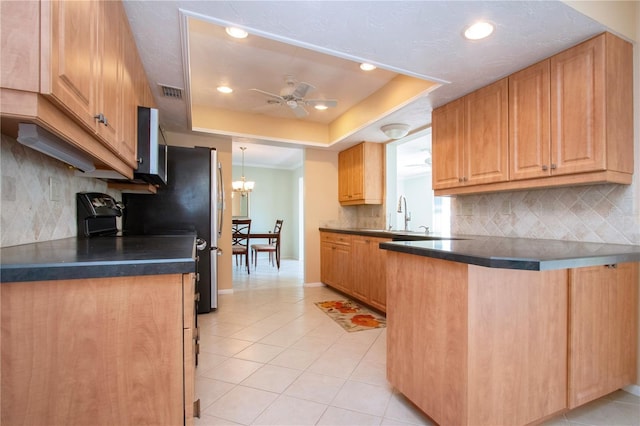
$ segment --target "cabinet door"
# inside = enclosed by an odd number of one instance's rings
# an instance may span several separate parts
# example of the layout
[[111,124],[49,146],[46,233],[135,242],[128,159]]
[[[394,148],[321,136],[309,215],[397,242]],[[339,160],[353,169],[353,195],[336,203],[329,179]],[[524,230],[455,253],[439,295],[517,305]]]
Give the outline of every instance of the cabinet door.
[[464,99],[459,99],[433,111],[432,121],[433,125],[432,145],[433,161],[432,168],[433,172],[432,179],[433,189],[441,189],[461,186],[463,183],[463,177],[461,173],[462,165],[462,144],[464,128]]
[[364,172],[365,174],[364,165],[364,144],[359,144],[350,149],[350,166],[349,191],[352,199],[357,200],[364,199]]
[[370,248],[368,265],[370,266],[369,272],[371,278],[369,292],[369,304],[383,311],[386,311],[386,286],[387,276],[386,255],[386,251],[379,248],[379,243],[391,240],[377,238],[372,241]]
[[465,96],[465,104],[463,178],[466,185],[470,185],[509,181],[508,169],[508,84],[506,78]]
[[371,280],[373,276],[371,273],[371,267],[376,267],[370,257],[372,242],[371,238],[359,236],[354,236],[351,241],[352,253],[352,275],[353,279],[352,292],[353,296],[368,304],[369,300]]
[[549,102],[550,92],[549,61],[545,60],[541,62],[514,74],[509,77],[509,140],[510,162],[510,180],[516,180],[550,176],[550,106]]
[[605,84],[604,37],[597,37],[550,58],[551,74],[551,138],[553,174],[566,174],[600,170],[604,170],[606,165],[604,152],[605,140],[605,112],[604,108]]
[[[50,74],[43,74],[42,81],[42,88],[43,92],[50,94],[55,101],[91,129],[95,126],[96,82],[97,68],[100,64],[96,61],[97,43],[97,21],[99,4],[94,1],[51,1],[50,6],[51,31]],[[43,42],[47,42],[47,35],[43,33]]]
[[133,168],[137,168],[137,105],[143,105],[144,89],[146,82],[144,71],[138,57],[135,42],[129,28],[127,19],[125,14],[122,14],[122,45],[123,61],[121,81],[121,124],[118,138],[119,146],[118,150],[123,160]]
[[320,263],[321,275],[321,281],[328,285],[333,286],[335,282],[334,278],[333,261],[333,244],[329,243],[321,243]]
[[571,269],[570,282],[569,391],[569,408],[573,408],[595,399],[631,383],[635,380],[637,356],[637,334],[638,310],[637,303],[638,263],[626,263],[612,267],[602,266]]
[[98,93],[95,109],[95,114],[104,116],[104,121],[96,120],[96,132],[116,154],[120,148],[119,139],[119,132],[122,127],[120,82],[122,78],[121,65],[122,46],[121,27],[123,11],[121,1],[105,1],[100,3],[100,12],[98,22],[98,54],[95,60],[99,67],[99,73],[97,77],[98,84],[96,85]]
[[350,186],[351,182],[352,166],[352,150],[346,150],[339,153],[338,158],[338,185],[339,201],[342,202],[350,201],[351,195],[351,190]]

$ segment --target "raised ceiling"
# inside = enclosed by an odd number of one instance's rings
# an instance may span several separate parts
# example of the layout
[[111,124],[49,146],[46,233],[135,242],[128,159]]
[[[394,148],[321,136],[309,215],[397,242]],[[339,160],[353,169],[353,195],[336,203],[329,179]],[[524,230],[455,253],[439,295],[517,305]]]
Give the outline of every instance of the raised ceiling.
[[[412,132],[430,126],[432,108],[463,95],[606,30],[603,25],[581,14],[563,2],[552,1],[172,1],[125,1],[125,7],[143,63],[166,129],[179,132],[196,131],[240,138],[246,142],[323,146],[338,150],[361,141],[385,142],[389,139],[378,129],[383,124],[398,122],[411,124]],[[385,113],[360,109],[356,125],[346,124],[319,142],[290,130],[304,122],[308,128],[329,128],[347,110],[385,85],[394,76],[443,84],[439,87],[425,91],[392,107],[384,106]],[[339,107],[325,115],[314,112],[306,119],[287,118],[284,107],[262,105],[260,97],[247,89],[256,88],[276,92],[283,86],[286,73],[318,87],[309,97],[338,98]],[[485,41],[469,42],[461,36],[464,27],[479,19],[489,20],[497,26],[494,34]],[[246,43],[231,43],[221,34],[221,26],[227,23],[242,27],[250,33]],[[183,101],[161,97],[158,83],[187,90]],[[225,80],[238,87],[232,100],[221,98],[214,89]],[[374,63],[379,69],[367,77],[356,67],[360,61]],[[246,118],[244,127],[223,127],[240,113]],[[266,123],[275,123],[280,134],[260,134]]]

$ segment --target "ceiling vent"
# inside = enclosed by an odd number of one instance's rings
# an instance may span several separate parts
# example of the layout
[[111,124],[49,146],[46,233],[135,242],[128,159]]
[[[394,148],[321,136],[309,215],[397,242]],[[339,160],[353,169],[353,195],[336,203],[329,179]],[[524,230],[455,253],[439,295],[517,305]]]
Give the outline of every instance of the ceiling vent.
[[182,89],[161,84],[159,84],[160,87],[162,91],[162,96],[170,98],[180,100],[182,99]]

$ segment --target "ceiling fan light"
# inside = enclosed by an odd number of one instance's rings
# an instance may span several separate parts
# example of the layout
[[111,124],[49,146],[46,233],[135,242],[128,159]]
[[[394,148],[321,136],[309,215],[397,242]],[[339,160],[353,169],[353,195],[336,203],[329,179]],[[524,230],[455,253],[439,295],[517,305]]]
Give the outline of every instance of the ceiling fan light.
[[410,126],[406,124],[394,123],[393,124],[389,124],[381,127],[382,132],[388,137],[392,139],[398,139],[402,138],[408,134]]
[[314,106],[315,109],[320,110],[324,110],[328,109],[328,106],[324,104],[318,104]]
[[221,93],[228,94],[232,93],[233,91],[234,90],[230,87],[226,86],[218,86],[216,90]]
[[236,27],[226,27],[225,30],[228,35],[234,38],[241,39],[245,39],[248,35],[248,33],[244,30],[240,28]]
[[371,71],[376,69],[376,66],[372,64],[368,63],[361,63],[360,65],[360,69],[364,71]]
[[491,23],[487,22],[477,22],[468,27],[464,32],[465,37],[470,40],[478,40],[483,39],[489,36],[493,31],[494,27]]

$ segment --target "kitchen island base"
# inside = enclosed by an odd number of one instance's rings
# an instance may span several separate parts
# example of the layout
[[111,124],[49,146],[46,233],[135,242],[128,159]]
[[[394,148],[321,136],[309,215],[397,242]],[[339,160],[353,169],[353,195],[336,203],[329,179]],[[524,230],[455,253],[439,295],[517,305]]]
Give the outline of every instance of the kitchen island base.
[[[572,330],[570,312],[570,269],[537,271],[491,268],[397,252],[387,251],[387,375],[390,383],[440,425],[522,425],[537,422],[568,409],[569,394],[568,377],[581,367],[574,365],[568,349]],[[637,301],[625,310],[630,327],[637,323]],[[629,384],[624,377],[635,376],[635,367],[628,363],[631,372],[621,375],[618,383],[607,385],[621,387]],[[632,264],[631,283],[638,283],[637,264]],[[627,295],[627,300],[638,301],[635,293]],[[625,342],[625,347],[636,347],[636,341]],[[594,319],[593,324],[597,327],[600,319]],[[617,295],[616,300],[625,299]]]

